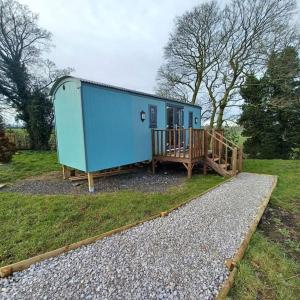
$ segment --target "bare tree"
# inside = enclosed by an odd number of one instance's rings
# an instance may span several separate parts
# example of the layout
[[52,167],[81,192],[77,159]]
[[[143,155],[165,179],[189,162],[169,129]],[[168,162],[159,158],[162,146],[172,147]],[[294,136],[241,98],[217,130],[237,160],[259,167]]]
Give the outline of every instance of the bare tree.
[[244,80],[245,76],[255,70],[258,72],[266,67],[267,58],[272,52],[280,50],[289,45],[295,45],[299,43],[298,29],[292,22],[296,6],[295,0],[233,0],[221,10],[216,2],[209,2],[196,7],[190,12],[185,13],[182,17],[177,19],[175,31],[171,36],[165,51],[166,62],[160,69],[158,73],[158,93],[165,94],[193,103],[197,100],[201,104],[209,98],[210,124],[211,128],[215,123],[219,128],[223,124],[226,108],[238,107],[240,102],[235,96]]
[[219,58],[219,62],[217,70],[222,86],[213,86],[212,88],[222,92],[220,97],[217,101],[218,105],[217,127],[221,127],[223,123],[224,112],[230,103],[230,99],[234,99],[233,95],[243,82],[244,75],[255,70],[264,68],[271,49],[280,49],[291,43],[298,40],[290,21],[295,10],[296,5],[294,0],[234,0],[224,8],[222,20],[223,35],[223,40],[226,44],[224,51]]
[[[62,70],[57,70],[55,64],[47,60],[43,59],[42,54],[51,47],[51,35],[47,30],[40,28],[37,24],[38,16],[30,11],[26,6],[20,4],[16,1],[10,0],[0,0],[0,95],[3,95],[0,99],[17,111],[17,118],[23,121],[30,135],[33,135],[27,126],[30,120],[29,104],[32,96],[39,92],[40,96],[42,92],[46,98],[47,94],[47,89],[52,82],[59,76],[70,72],[70,69]],[[52,126],[52,124],[47,125]]]
[[215,1],[211,1],[196,7],[191,11],[176,19],[175,26],[175,33],[170,35],[169,41],[165,49],[165,55],[166,63],[159,69],[158,76],[158,86],[157,93],[161,95],[172,97],[176,97],[186,102],[196,103],[197,98],[205,73],[212,65],[221,47],[221,40],[216,37],[219,35],[220,9]]

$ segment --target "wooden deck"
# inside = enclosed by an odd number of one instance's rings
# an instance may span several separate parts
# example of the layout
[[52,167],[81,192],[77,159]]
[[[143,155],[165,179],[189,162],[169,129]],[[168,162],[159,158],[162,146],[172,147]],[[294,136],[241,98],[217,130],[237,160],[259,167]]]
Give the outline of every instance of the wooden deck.
[[167,161],[174,162],[179,162],[183,164],[186,168],[188,172],[188,177],[192,177],[192,171],[194,164],[204,158],[204,129],[166,129],[164,130],[160,129],[152,131],[152,154],[153,152],[152,167],[154,173],[157,162]]
[[188,128],[190,129],[162,129],[152,130],[152,151],[153,155],[152,160],[152,169],[154,173],[158,162],[173,162],[182,163],[187,170],[189,179],[192,175],[192,170],[196,163],[202,161],[204,165],[204,173],[206,174],[207,168],[209,167],[213,169],[222,176],[231,175],[235,175],[239,169],[241,172],[242,164],[242,149],[235,144],[224,137],[222,129],[218,131],[216,130],[211,131],[209,130]]

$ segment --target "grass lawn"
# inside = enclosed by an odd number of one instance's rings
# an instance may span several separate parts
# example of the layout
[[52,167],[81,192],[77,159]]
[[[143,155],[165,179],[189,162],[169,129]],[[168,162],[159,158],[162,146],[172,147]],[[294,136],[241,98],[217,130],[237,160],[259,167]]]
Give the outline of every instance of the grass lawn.
[[59,170],[60,166],[57,162],[56,152],[46,151],[20,151],[14,155],[11,163],[4,165],[0,165],[0,183],[9,182],[28,177],[42,174],[46,172],[55,171]]
[[270,200],[271,214],[264,217],[265,218],[259,226],[251,241],[243,259],[239,265],[239,270],[233,287],[230,292],[229,299],[299,299],[300,291],[300,161],[270,160],[246,160],[244,171],[260,173],[274,174],[279,176],[278,184]]
[[[186,181],[182,186],[170,189],[167,193],[142,193],[130,191],[123,191],[96,195],[72,196],[65,195],[53,196],[32,196],[9,193],[0,193],[0,266],[15,262],[110,230],[136,221],[168,209],[193,197],[223,181],[223,177],[211,175],[205,176],[197,175]],[[279,176],[278,184],[271,198],[269,211],[253,237],[242,261],[239,265],[239,270],[229,296],[230,299],[299,299],[300,289],[300,167],[300,161],[266,160],[246,160],[244,170],[250,172],[274,174]],[[12,164],[0,166],[0,182],[8,182],[59,169],[54,152],[34,152],[26,151],[15,155]]]
[[[124,191],[94,195],[86,195],[32,196],[9,193],[0,193],[0,267],[83,239],[84,239],[145,218],[178,205],[223,181],[222,177],[215,175],[202,176],[198,174],[180,186],[172,188],[166,193],[145,193],[129,191]],[[56,163],[55,153],[49,152],[32,152],[26,151],[15,155],[13,161],[10,165],[0,166],[0,182],[7,182],[59,169]]]

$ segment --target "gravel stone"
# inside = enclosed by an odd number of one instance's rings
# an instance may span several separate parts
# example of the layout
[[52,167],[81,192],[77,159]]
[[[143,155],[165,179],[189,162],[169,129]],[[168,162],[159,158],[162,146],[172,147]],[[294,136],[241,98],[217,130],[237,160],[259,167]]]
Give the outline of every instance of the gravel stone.
[[[161,172],[153,174],[145,168],[142,168],[135,172],[106,177],[98,178],[94,179],[95,193],[109,192],[113,192],[121,190],[132,190],[144,192],[166,192],[170,187],[182,184],[186,178],[186,172]],[[48,195],[61,194],[89,194],[87,181],[72,182],[68,180],[62,180],[62,175],[58,172],[53,172],[45,176],[40,176],[18,181],[13,185],[2,188],[0,192],[15,192],[25,194],[44,194]]]
[[272,176],[241,173],[236,177],[186,205],[164,217],[150,221],[120,233],[56,257],[41,262],[21,272],[14,273],[12,277],[0,280],[0,299],[214,299],[221,285],[228,276],[228,271],[224,263],[226,259],[233,257],[244,238],[252,222],[263,199],[271,188],[273,180]]

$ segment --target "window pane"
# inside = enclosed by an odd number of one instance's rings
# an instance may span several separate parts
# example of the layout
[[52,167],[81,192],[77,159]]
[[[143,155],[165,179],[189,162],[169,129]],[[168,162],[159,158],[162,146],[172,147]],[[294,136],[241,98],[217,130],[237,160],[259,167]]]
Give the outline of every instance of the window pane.
[[152,128],[156,128],[157,126],[157,107],[153,105],[150,105],[149,108],[149,127]]
[[190,128],[193,127],[193,112],[189,112],[189,126]]

